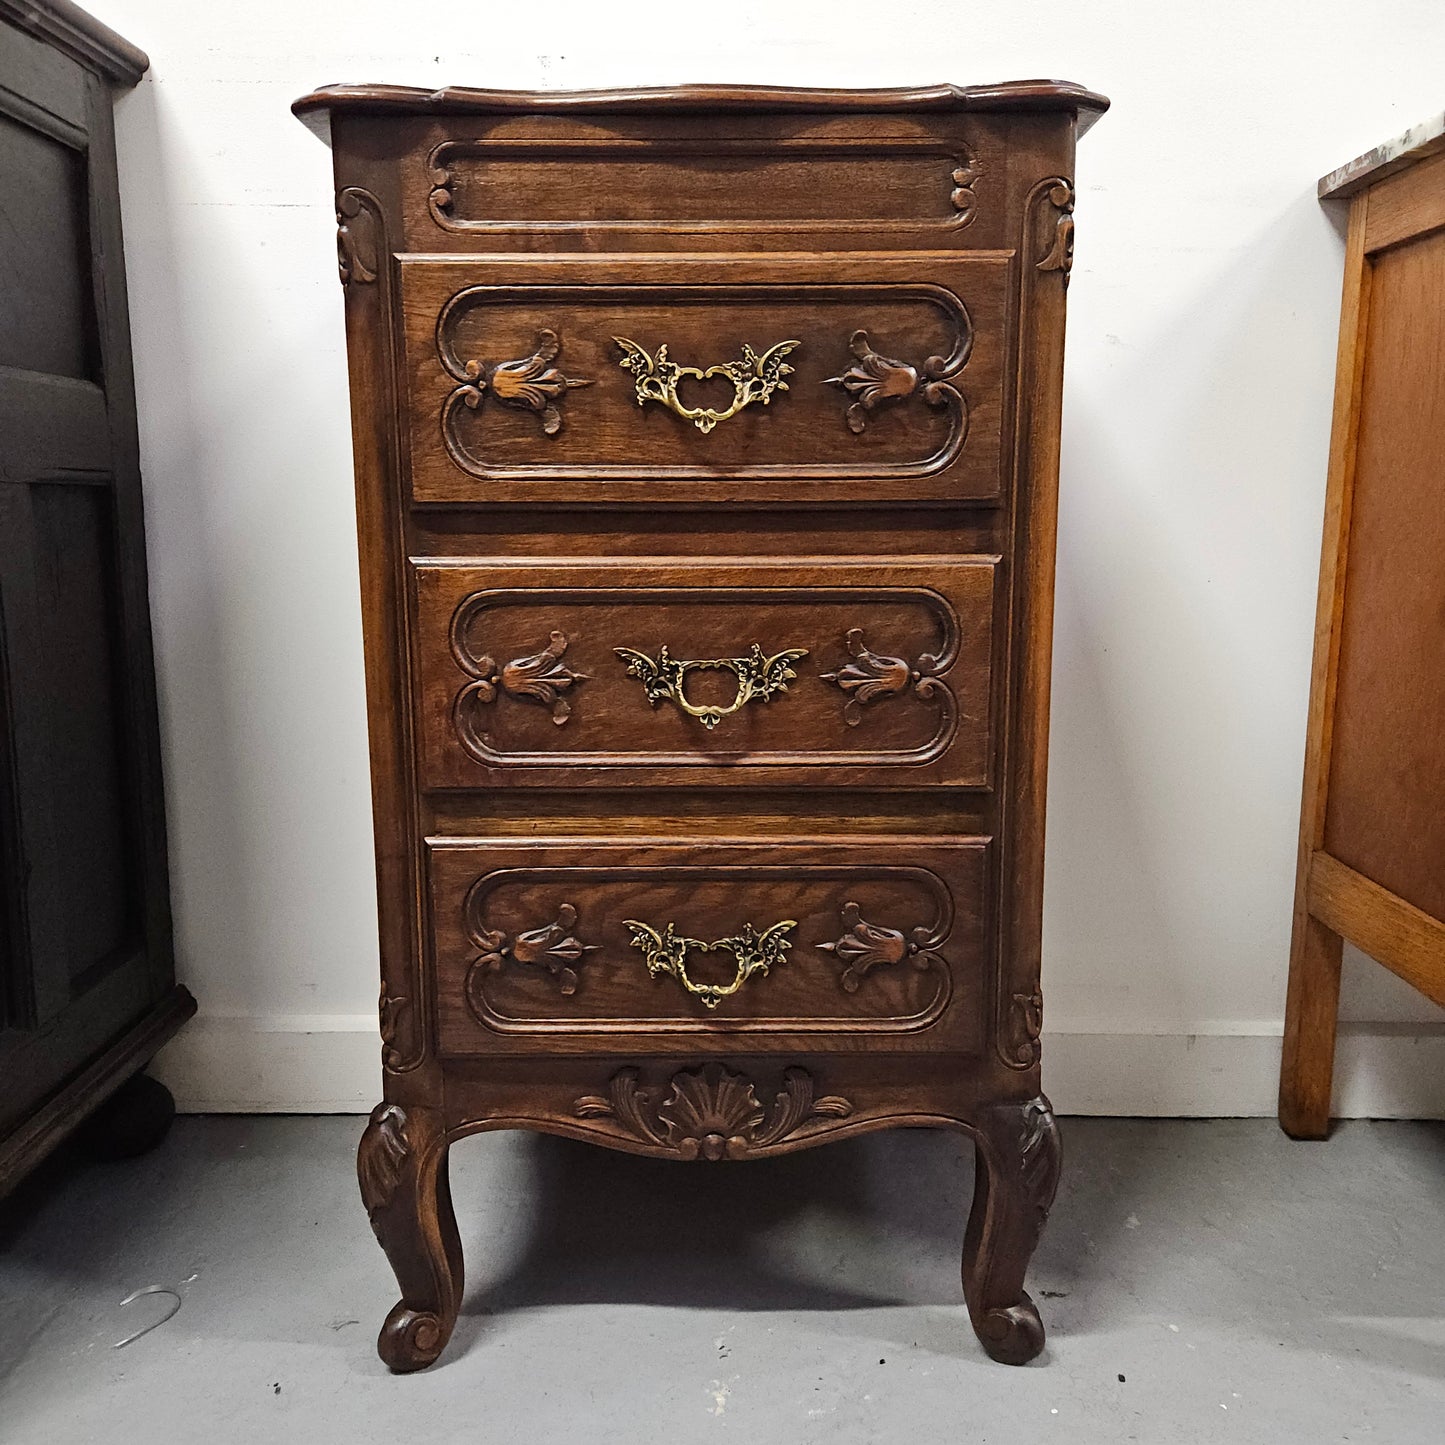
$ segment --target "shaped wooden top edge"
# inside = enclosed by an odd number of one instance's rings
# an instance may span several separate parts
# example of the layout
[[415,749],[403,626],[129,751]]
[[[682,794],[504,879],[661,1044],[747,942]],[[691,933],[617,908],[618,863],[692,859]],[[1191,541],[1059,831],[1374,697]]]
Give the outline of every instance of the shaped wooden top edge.
[[1345,199],[1399,171],[1445,151],[1445,113],[1435,115],[1352,160],[1321,178],[1318,184],[1318,197],[1322,200]]
[[0,21],[5,21],[55,46],[89,68],[99,71],[114,82],[128,86],[137,85],[151,63],[146,53],[69,0],[0,0]]
[[740,112],[876,112],[1003,110],[1074,112],[1081,134],[1110,106],[1107,98],[1070,82],[1040,79],[966,87],[944,84],[918,88],[841,89],[699,84],[670,87],[564,91],[514,91],[450,87],[434,90],[392,85],[330,84],[295,101],[291,110],[310,125],[316,113],[343,110],[371,112],[399,111],[416,114],[623,113],[723,111]]

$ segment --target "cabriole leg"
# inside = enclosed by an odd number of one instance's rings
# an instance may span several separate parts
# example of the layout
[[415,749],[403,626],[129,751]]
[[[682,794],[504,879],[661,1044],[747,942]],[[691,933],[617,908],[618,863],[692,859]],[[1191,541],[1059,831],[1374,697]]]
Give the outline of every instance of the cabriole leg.
[[1059,1137],[1048,1100],[1041,1096],[1033,1100],[992,1106],[971,1124],[976,1144],[974,1197],[963,1249],[963,1286],[973,1326],[990,1357],[1005,1364],[1024,1364],[1038,1355],[1044,1345],[1044,1329],[1034,1303],[1023,1287],[1025,1274],[1047,1218],[1058,1183],[1060,1163]]
[[451,1201],[447,1170],[448,1141],[438,1110],[383,1103],[373,1111],[358,1150],[358,1179],[372,1227],[397,1277],[402,1297],[387,1316],[378,1340],[378,1353],[393,1372],[408,1372],[430,1365],[444,1349],[456,1322],[463,1286],[462,1252]]

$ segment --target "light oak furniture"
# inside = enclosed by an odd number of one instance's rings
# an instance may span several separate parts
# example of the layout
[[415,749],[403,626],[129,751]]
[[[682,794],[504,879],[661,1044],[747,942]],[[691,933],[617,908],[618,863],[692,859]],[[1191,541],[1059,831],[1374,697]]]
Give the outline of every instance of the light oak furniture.
[[1056,1188],[1059,1143],[1039,1076],[1039,949],[1052,588],[1064,302],[1072,257],[1074,137],[1107,103],[1074,85],[1041,81],[982,88],[846,92],[714,87],[566,95],[334,86],[296,104],[331,132],[350,362],[381,915],[384,1094],[358,1151],[362,1196],[403,1293],[381,1332],[380,1354],[397,1371],[428,1365],[447,1343],[461,1300],[463,1262],[445,1182],[448,1145],[478,1130],[523,1126],[675,1160],[753,1159],[899,1124],[961,1128],[977,1140],[977,1187],[962,1269],[974,1327],[995,1359],[1023,1363],[1044,1341],[1023,1277]]
[[175,1112],[167,1091],[138,1071],[196,1009],[189,992],[175,984],[137,437],[112,111],[113,89],[135,86],[149,64],[142,52],[65,0],[0,0],[0,1195],[79,1126],[106,1152],[135,1152],[161,1137]]
[[1323,1138],[1329,1126],[1342,945],[1346,938],[1432,999],[1445,1006],[1445,460],[1445,116],[1326,175],[1318,187],[1321,199],[1349,199],[1349,224],[1309,716],[1279,1110],[1282,1127],[1297,1138]]

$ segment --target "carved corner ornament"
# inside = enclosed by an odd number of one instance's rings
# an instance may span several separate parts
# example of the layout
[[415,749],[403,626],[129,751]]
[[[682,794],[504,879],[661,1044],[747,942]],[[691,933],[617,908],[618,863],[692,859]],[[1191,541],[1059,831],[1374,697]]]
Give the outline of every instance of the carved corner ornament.
[[392,1202],[411,1148],[407,1133],[407,1116],[401,1105],[382,1103],[373,1110],[358,1149],[358,1177],[362,1198],[374,1231],[378,1231],[378,1218]]
[[505,931],[475,928],[471,932],[472,940],[485,951],[470,965],[465,986],[469,1001],[480,987],[485,973],[499,971],[510,962],[544,971],[552,977],[560,993],[567,996],[575,994],[579,986],[577,967],[587,953],[598,951],[598,945],[585,944],[573,933],[578,921],[578,911],[572,904],[564,903],[558,907],[556,918],[550,923],[509,936]]
[[369,192],[355,186],[338,191],[336,198],[337,250],[339,276],[343,285],[376,282],[380,270],[383,223],[380,202]]
[[504,407],[532,412],[539,417],[542,432],[554,437],[563,427],[559,403],[568,390],[592,386],[593,380],[568,377],[554,364],[562,348],[558,332],[546,327],[536,333],[533,352],[529,356],[492,364],[473,359],[460,364],[444,345],[438,348],[445,370],[459,383],[442,404],[442,429],[451,449],[455,449],[453,427],[458,406],[473,410],[480,408],[489,393]]
[[396,1045],[401,1016],[411,1006],[408,997],[389,994],[387,984],[382,982],[378,1005],[379,1029],[383,1047],[383,1063],[386,1068],[396,1070],[403,1061],[401,1052]]
[[1054,226],[1047,232],[1044,253],[1035,264],[1038,271],[1061,271],[1065,288],[1069,282],[1073,261],[1075,192],[1071,181],[1061,177],[1053,177],[1038,184],[1030,197],[1034,201],[1045,200],[1055,211]]
[[1040,988],[1036,986],[1029,992],[1016,992],[1011,995],[1008,1019],[1006,1061],[1013,1068],[1030,1068],[1039,1062],[1041,1051],[1042,1008],[1043,1002]]
[[972,325],[964,309],[959,338],[950,356],[930,356],[919,366],[883,355],[874,349],[868,331],[861,329],[854,331],[847,342],[855,363],[837,376],[824,379],[823,384],[840,387],[852,400],[845,414],[846,425],[857,435],[866,429],[870,414],[880,408],[905,401],[917,394],[931,407],[954,407],[960,415],[963,432],[966,436],[968,417],[967,402],[953,383],[968,361],[973,341]]
[[452,651],[458,664],[473,680],[459,691],[453,703],[454,723],[463,740],[477,737],[478,709],[494,702],[501,693],[520,700],[532,700],[550,709],[555,725],[564,725],[571,714],[571,705],[566,694],[578,684],[588,680],[588,675],[570,670],[561,661],[570,640],[560,631],[551,631],[547,646],[537,653],[512,660],[501,665],[490,655],[475,656],[463,642],[460,626],[464,611],[459,609],[452,626]]
[[982,172],[982,167],[970,157],[961,165],[952,170],[951,176],[952,186],[950,199],[956,213],[955,222],[960,229],[973,222],[976,212],[977,200],[973,187]]
[[942,941],[936,931],[925,927],[915,927],[908,938],[899,930],[874,924],[863,918],[859,905],[850,901],[845,904],[841,916],[843,933],[837,940],[816,945],[822,950],[831,953],[844,967],[839,980],[845,992],[854,993],[859,989],[869,972],[875,968],[897,966],[906,960],[922,971],[943,963],[935,950]]
[[930,654],[921,655],[915,665],[902,658],[871,652],[863,642],[863,628],[852,628],[846,633],[845,644],[851,660],[836,672],[822,674],[822,680],[836,684],[847,697],[843,712],[848,726],[857,726],[862,720],[864,707],[876,702],[899,696],[910,689],[920,699],[942,701],[947,709],[952,710],[953,698],[950,688],[936,675],[941,665],[940,658]]
[[664,1090],[641,1087],[639,1069],[625,1068],[612,1077],[607,1094],[578,1098],[573,1109],[578,1118],[610,1118],[636,1140],[687,1160],[741,1159],[784,1143],[810,1120],[848,1118],[854,1106],[842,1096],[816,1096],[814,1078],[803,1068],[789,1068],[783,1073],[782,1088],[768,1106],[761,1102],[752,1079],[712,1062],[699,1069],[679,1071]]
[[451,212],[454,200],[451,172],[443,157],[448,148],[445,144],[435,149],[431,155],[430,183],[431,187],[428,198],[428,209],[434,221],[445,227],[450,227],[452,220]]
[[1041,1095],[1023,1105],[1021,1113],[1021,1136],[1020,1165],[1024,1189],[1036,1230],[1041,1230],[1048,1217],[1058,1185],[1061,1149],[1057,1125],[1048,1099]]

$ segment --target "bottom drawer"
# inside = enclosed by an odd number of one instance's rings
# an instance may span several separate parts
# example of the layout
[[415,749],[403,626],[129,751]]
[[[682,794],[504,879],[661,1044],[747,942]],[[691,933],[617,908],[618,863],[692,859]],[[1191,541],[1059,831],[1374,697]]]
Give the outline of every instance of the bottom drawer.
[[721,1052],[742,1046],[829,1048],[856,1048],[869,1039],[880,1047],[974,1053],[983,1048],[986,1023],[986,905],[989,838],[880,836],[831,841],[679,839],[615,842],[578,839],[429,840],[439,1051],[445,1055],[551,1052]]

